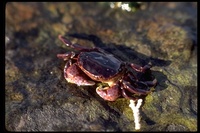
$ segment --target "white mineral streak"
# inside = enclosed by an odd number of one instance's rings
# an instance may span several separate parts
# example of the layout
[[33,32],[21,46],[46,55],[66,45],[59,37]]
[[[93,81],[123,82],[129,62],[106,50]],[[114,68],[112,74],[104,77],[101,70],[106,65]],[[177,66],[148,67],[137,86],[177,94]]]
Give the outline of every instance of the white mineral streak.
[[142,99],[138,99],[137,101],[137,105],[136,102],[136,100],[130,100],[129,108],[130,106],[131,110],[132,108],[133,114],[135,125],[135,129],[138,130],[139,130],[141,126],[140,123],[140,114],[139,109],[142,104],[143,99],[142,101]]

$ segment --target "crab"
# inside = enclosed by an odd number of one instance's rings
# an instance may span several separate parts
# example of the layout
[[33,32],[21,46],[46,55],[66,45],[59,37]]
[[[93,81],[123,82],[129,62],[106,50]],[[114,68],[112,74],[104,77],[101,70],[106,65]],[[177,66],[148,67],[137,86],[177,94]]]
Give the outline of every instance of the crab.
[[75,52],[73,51],[62,54],[57,54],[57,57],[66,61],[64,69],[64,78],[70,83],[75,84],[79,86],[96,86],[96,92],[99,96],[105,100],[110,101],[114,101],[120,97],[124,97],[128,99],[132,99],[134,100],[141,96],[145,96],[151,92],[150,88],[156,85],[157,81],[155,78],[151,78],[149,81],[141,80],[134,74],[135,72],[145,74],[151,70],[149,69],[153,66],[150,63],[142,67],[139,65],[133,63],[127,62],[122,61],[113,55],[98,47],[90,48],[83,46],[79,44],[72,44],[72,42],[65,37],[59,34],[58,38],[67,46],[75,49]]

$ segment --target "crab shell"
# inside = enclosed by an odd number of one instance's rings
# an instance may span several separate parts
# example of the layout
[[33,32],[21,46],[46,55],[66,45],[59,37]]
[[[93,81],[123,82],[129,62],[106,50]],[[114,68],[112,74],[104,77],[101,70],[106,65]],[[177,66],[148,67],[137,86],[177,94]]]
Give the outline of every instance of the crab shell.
[[113,56],[113,55],[100,52],[92,51],[90,52],[81,52],[78,56],[77,63],[78,65],[85,74],[95,81],[99,81],[104,83],[108,83],[110,87],[111,86],[117,81],[119,80],[124,72],[125,68],[125,63],[122,62]]

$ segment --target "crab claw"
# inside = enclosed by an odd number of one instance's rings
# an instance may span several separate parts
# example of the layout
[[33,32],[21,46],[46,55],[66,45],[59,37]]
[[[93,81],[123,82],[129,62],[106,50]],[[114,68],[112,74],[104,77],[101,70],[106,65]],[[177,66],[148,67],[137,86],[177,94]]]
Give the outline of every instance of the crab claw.
[[97,94],[105,100],[110,101],[114,101],[119,97],[120,97],[119,89],[119,85],[115,85],[111,87],[106,87],[102,88],[102,86],[97,87],[96,90]]
[[91,81],[88,76],[84,74],[76,64],[71,64],[71,60],[67,62],[64,69],[64,76],[67,81],[71,83],[77,84],[79,86],[91,86],[95,84],[95,82]]

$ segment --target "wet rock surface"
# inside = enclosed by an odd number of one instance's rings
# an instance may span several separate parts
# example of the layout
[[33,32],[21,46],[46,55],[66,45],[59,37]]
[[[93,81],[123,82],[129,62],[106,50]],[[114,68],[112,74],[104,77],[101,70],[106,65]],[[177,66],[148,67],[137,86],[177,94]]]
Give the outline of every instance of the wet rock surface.
[[105,101],[97,95],[94,87],[79,87],[73,84],[67,83],[63,76],[63,68],[66,63],[55,56],[59,53],[64,53],[71,50],[64,45],[58,38],[58,34],[65,35],[74,43],[78,43],[85,46],[91,47],[98,46],[113,54],[117,57],[123,60],[132,62],[143,66],[150,62],[153,64],[152,73],[158,80],[158,84],[155,88],[155,91],[147,96],[141,110],[141,131],[197,131],[197,3],[176,2],[154,3],[149,3],[145,9],[134,12],[129,12],[118,9],[113,9],[108,6],[108,3],[81,3],[69,2],[65,3],[31,2],[26,3],[16,2],[6,3],[5,57],[5,128],[10,131],[134,131],[134,122],[131,109],[128,107],[129,101],[123,98],[119,98],[114,102]]

